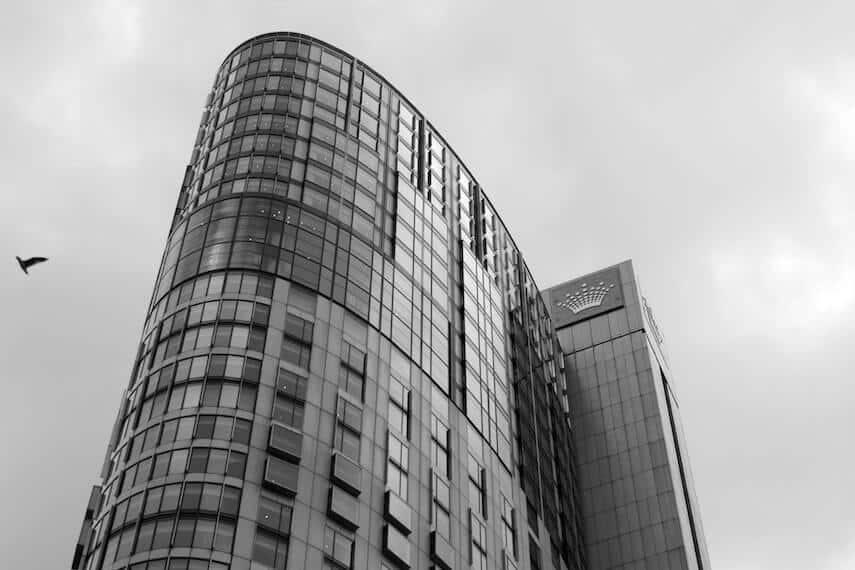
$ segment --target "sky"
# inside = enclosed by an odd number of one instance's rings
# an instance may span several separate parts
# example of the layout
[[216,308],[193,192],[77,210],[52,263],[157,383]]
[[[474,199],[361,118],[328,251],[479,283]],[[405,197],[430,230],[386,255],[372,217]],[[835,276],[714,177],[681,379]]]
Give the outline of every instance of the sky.
[[[0,22],[0,169],[0,487],[0,559],[5,567],[23,570],[68,567],[91,485],[96,484],[110,432],[128,378],[175,202],[207,93],[219,64],[231,49],[252,35],[281,30],[308,33],[364,60],[402,91],[445,137],[485,189],[543,288],[631,257],[668,346],[711,561],[716,570],[794,569],[841,570],[855,568],[855,485],[851,484],[855,353],[855,84],[855,3],[750,0],[613,2],[444,0],[425,1],[181,2],[116,0],[42,1],[9,3]],[[51,258],[24,276],[13,256]]]

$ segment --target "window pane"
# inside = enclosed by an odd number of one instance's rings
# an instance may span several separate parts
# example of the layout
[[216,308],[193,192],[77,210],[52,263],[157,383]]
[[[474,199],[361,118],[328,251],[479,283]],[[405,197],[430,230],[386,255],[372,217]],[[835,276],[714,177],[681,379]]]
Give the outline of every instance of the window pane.
[[253,547],[253,560],[270,567],[274,567],[276,555],[276,538],[262,531],[257,531]]

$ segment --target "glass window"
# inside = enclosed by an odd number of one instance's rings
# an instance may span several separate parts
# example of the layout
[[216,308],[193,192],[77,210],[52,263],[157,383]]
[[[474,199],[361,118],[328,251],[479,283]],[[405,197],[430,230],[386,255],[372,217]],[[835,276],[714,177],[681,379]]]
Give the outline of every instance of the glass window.
[[[157,455],[152,472],[151,477],[153,479],[157,479],[166,475],[168,471],[168,467],[171,459],[171,453],[163,453]],[[138,473],[137,479],[146,480]]]
[[285,426],[274,423],[271,428],[269,443],[271,449],[277,451],[286,456],[299,460],[302,448],[302,433]]
[[149,550],[151,547],[154,536],[157,521],[149,521],[141,524],[136,546],[134,552],[143,552]]
[[515,512],[512,503],[502,494],[502,513],[501,517],[502,521],[504,546],[507,552],[511,553],[514,558],[516,558]]
[[363,399],[364,387],[364,380],[361,374],[357,373],[351,369],[342,367],[339,373],[339,385],[350,395],[361,400]]
[[301,428],[303,424],[304,409],[303,404],[292,399],[277,395],[274,404],[273,419],[286,425],[297,428]]
[[181,499],[181,510],[198,510],[202,491],[202,483],[189,483],[185,485],[184,492]]
[[237,356],[228,356],[226,359],[226,364],[223,376],[230,378],[240,378],[242,375],[242,370],[244,362],[244,358]]
[[356,432],[360,432],[362,425],[362,408],[359,406],[340,396],[339,398],[338,405],[337,418],[340,423]]
[[408,491],[408,474],[401,468],[396,465],[392,462],[388,460],[387,465],[387,487],[406,500]]
[[222,384],[222,389],[220,394],[219,405],[223,407],[236,407],[240,385],[236,383],[226,382]]
[[234,428],[232,436],[232,441],[239,444],[248,445],[250,441],[251,423],[250,421],[242,419],[235,419],[234,424]]
[[187,470],[190,473],[204,473],[207,466],[208,456],[209,450],[204,448],[197,448],[192,450],[189,463]]
[[432,478],[433,507],[432,510],[432,523],[437,532],[447,539],[451,538],[450,505],[450,485],[441,477],[435,473]]
[[210,483],[205,483],[202,488],[200,506],[199,504],[199,509],[203,511],[214,512],[218,510],[220,500],[220,496],[223,486]]
[[331,182],[331,173],[328,171],[311,163],[306,167],[305,178],[306,180],[324,188],[328,189]]
[[189,518],[180,518],[176,526],[175,536],[173,542],[173,547],[188,547],[192,546],[195,523],[195,519]]
[[438,469],[443,476],[448,476],[448,438],[449,430],[445,425],[437,416],[432,414],[431,419],[431,460],[434,467]]
[[358,514],[359,506],[358,499],[354,497],[342,489],[336,486],[331,486],[328,499],[328,513],[339,520],[343,524],[351,528],[356,528],[358,525]]
[[221,513],[231,516],[237,516],[240,498],[240,489],[235,487],[224,486],[223,491],[220,508]]
[[226,465],[228,453],[226,450],[218,449],[211,449],[209,452],[207,472],[215,474],[224,474],[226,469]]
[[208,380],[206,383],[202,398],[202,406],[219,406],[220,396],[222,386],[222,382]]
[[245,382],[241,387],[238,402],[238,409],[248,411],[252,411],[254,410],[257,393],[257,388],[253,385],[247,385]]
[[390,398],[387,421],[390,428],[404,437],[408,439],[409,437],[409,414],[407,408],[404,407],[392,397]]
[[173,527],[173,519],[169,519],[161,519],[156,521],[156,525],[151,545],[152,550],[164,548],[169,548]]
[[290,493],[296,493],[299,471],[299,467],[296,465],[275,457],[268,457],[265,475],[265,482]]
[[325,143],[332,146],[335,142],[335,131],[331,128],[324,125],[319,122],[314,122],[312,129],[312,138]]
[[361,374],[364,372],[365,362],[365,353],[347,342],[348,341],[343,341],[342,346],[342,362],[354,370]]
[[289,337],[283,337],[283,340],[280,353],[280,358],[286,361],[306,369],[309,367],[311,351],[311,346]]
[[[365,91],[379,98],[381,94],[380,90],[381,90],[380,82],[372,77],[368,73],[364,73],[363,80],[363,87]],[[402,111],[404,110],[403,104],[401,107]]]
[[358,463],[360,459],[360,436],[343,426],[339,425],[336,430],[334,438],[334,448],[342,452],[345,456]]
[[221,518],[217,524],[214,538],[213,549],[216,550],[226,552],[231,552],[233,541],[235,528],[234,524]]
[[150,490],[148,494],[143,512],[143,516],[146,517],[159,511],[161,499],[163,494],[163,487],[159,487]]
[[287,314],[284,330],[284,333],[304,343],[311,343],[313,331],[313,323],[292,314]]
[[[391,557],[404,563],[406,567],[410,567],[410,543],[408,538],[391,525],[384,525],[384,552]],[[381,570],[389,570],[386,565],[381,563]]]
[[408,467],[408,446],[391,432],[388,433],[388,455],[389,459],[407,471]]
[[252,559],[255,561],[267,566],[278,569],[286,567],[288,548],[288,543],[287,539],[268,532],[258,527],[254,541]]
[[230,439],[233,425],[233,419],[229,417],[216,417],[214,428],[213,439],[226,440]]
[[176,440],[183,440],[190,439],[194,430],[195,416],[181,418],[178,423],[176,435]]
[[266,496],[262,496],[259,501],[259,509],[257,519],[259,525],[280,534],[286,535],[290,533],[290,528],[292,512],[292,507],[277,500]]
[[188,450],[181,450],[175,451],[172,455],[169,466],[169,474],[175,474],[184,472],[187,460],[188,454]]
[[313,331],[313,323],[305,320],[295,315],[287,314],[280,357],[281,358],[298,365],[304,368],[308,368],[311,351],[311,346]]
[[337,72],[340,72],[342,62],[340,58],[336,55],[330,52],[325,50],[321,57],[321,64],[327,67],[331,68]]
[[308,151],[308,157],[313,160],[317,161],[326,166],[331,167],[333,163],[333,151],[316,142],[312,142]]
[[469,498],[471,507],[481,516],[486,518],[485,476],[484,468],[480,464],[475,456],[470,453],[468,457]]
[[331,527],[327,526],[325,530],[324,543],[324,552],[325,556],[348,569],[352,567],[354,540],[342,532]]
[[172,484],[163,487],[163,494],[160,509],[162,512],[167,511],[173,511],[178,509],[180,492],[181,492],[181,484]]
[[215,525],[215,521],[208,519],[199,519],[196,524],[194,536],[192,544],[194,548],[201,548],[210,549],[212,545],[213,541]]
[[238,452],[231,452],[229,455],[225,474],[232,477],[243,478],[246,465],[246,455]]

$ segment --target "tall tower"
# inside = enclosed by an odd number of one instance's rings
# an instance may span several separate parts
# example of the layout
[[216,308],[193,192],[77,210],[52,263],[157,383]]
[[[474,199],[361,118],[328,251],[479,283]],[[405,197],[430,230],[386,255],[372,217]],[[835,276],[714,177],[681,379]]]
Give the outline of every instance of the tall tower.
[[626,568],[685,570],[708,570],[710,566],[682,430],[674,380],[666,357],[663,335],[639,286],[630,260],[555,286],[544,292],[563,349],[582,502],[585,541],[591,570]]
[[119,410],[99,484],[92,492],[71,568],[91,570],[212,570],[356,568],[581,569],[585,567],[562,357],[547,308],[517,248],[476,179],[425,117],[384,79],[357,59],[323,42],[295,33],[274,33],[252,38],[229,54],[216,75],[182,185],[130,380]]

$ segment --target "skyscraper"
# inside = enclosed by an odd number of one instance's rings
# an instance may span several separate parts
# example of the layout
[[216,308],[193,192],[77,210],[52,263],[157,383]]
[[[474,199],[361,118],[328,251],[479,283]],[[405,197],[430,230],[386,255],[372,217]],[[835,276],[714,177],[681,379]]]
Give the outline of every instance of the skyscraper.
[[228,55],[216,75],[182,185],[131,375],[111,437],[99,485],[92,490],[72,569],[174,570],[284,568],[424,568],[587,569],[563,355],[547,306],[514,242],[473,174],[423,115],[373,69],[335,47],[298,33],[273,33],[247,40]]
[[674,383],[665,351],[664,337],[639,286],[630,260],[554,287],[544,292],[563,351],[582,501],[585,542],[591,568],[635,568],[706,569],[710,567],[689,465]]

